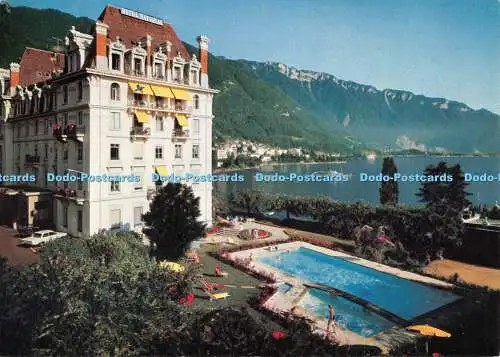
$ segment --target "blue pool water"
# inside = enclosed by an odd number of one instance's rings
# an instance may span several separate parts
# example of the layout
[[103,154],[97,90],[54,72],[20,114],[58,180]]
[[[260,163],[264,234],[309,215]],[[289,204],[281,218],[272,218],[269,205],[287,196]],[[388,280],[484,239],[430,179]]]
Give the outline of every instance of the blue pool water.
[[309,289],[308,294],[301,300],[300,304],[302,307],[311,311],[316,315],[328,319],[329,315],[328,309],[328,305],[334,306],[336,317],[336,323],[344,328],[352,331],[362,336],[367,337],[377,334],[394,326],[392,322],[354,302],[339,296],[333,295],[325,291],[317,289]]
[[274,267],[300,279],[333,287],[366,300],[404,319],[409,320],[445,305],[460,298],[451,292],[435,288],[359,265],[342,258],[334,257],[301,247],[289,253],[285,252],[259,258],[260,262]]

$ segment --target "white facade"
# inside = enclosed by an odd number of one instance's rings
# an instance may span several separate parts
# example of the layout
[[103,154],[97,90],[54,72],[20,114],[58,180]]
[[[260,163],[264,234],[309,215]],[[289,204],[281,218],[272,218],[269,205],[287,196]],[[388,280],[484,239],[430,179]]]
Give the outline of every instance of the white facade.
[[[86,236],[104,229],[120,228],[142,231],[143,225],[141,215],[147,212],[156,187],[151,175],[163,168],[169,173],[211,174],[212,120],[212,102],[215,91],[210,89],[200,70],[200,64],[195,57],[191,59],[176,58],[171,61],[158,49],[154,49],[151,64],[146,59],[146,45],[128,48],[119,42],[108,44],[108,58],[90,53],[90,45],[96,37],[80,33],[73,29],[69,31],[66,43],[66,68],[63,74],[45,84],[29,89],[20,87],[12,89],[11,96],[4,95],[3,102],[10,101],[10,110],[4,110],[0,128],[0,159],[2,174],[22,174],[26,172],[36,175],[37,181],[28,184],[44,189],[54,190],[54,222],[56,229],[77,236]],[[93,175],[140,175],[141,182],[100,183],[74,182],[67,183],[46,182],[46,173],[60,174],[71,173],[78,176],[82,173]],[[204,183],[189,183],[200,200],[201,221],[212,225],[212,184]],[[143,95],[141,99],[133,92],[131,83],[146,87],[153,85],[175,95],[171,98],[155,95]],[[98,23],[96,33],[107,32],[107,26]],[[174,75],[177,67],[184,76],[181,81]],[[136,72],[126,69],[140,64],[142,69]],[[189,96],[189,100],[179,100],[175,93]],[[121,57],[119,65],[114,61],[113,53]],[[181,128],[182,117],[187,120]],[[143,113],[141,124],[137,118]],[[144,62],[133,62],[140,57]]]

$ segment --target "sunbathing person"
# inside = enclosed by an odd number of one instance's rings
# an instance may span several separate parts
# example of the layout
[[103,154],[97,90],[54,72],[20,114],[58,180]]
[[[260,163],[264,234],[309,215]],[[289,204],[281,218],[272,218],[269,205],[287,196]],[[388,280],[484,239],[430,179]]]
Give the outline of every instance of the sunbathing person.
[[223,271],[221,266],[220,263],[217,263],[215,267],[215,276],[219,277],[223,277],[228,275],[228,273]]

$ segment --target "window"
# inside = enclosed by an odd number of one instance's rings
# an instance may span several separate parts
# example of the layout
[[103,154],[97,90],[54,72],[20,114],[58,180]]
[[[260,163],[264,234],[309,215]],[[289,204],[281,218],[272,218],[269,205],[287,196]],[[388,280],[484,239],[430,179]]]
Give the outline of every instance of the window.
[[174,81],[179,82],[181,81],[181,68],[179,66],[175,66],[177,67],[174,67]]
[[82,232],[83,228],[83,212],[80,210],[78,210],[77,213],[77,230],[78,232]]
[[178,144],[176,144],[175,147],[175,158],[179,158],[178,159],[182,158],[182,145]]
[[134,144],[134,160],[142,160],[143,158],[143,147],[144,147],[142,143],[138,142],[137,142],[135,143]]
[[199,134],[200,130],[200,124],[199,119],[192,119],[193,127],[193,131],[195,134]]
[[156,78],[162,78],[162,64],[160,63],[155,63],[155,74]]
[[134,190],[142,190],[143,188],[144,169],[145,168],[133,168],[132,172],[134,176],[138,176],[139,178],[139,180],[138,181],[134,181],[133,184]]
[[196,70],[192,70],[191,73],[191,81],[193,85],[196,85],[198,81],[197,80],[197,72]]
[[29,135],[29,126],[31,125],[27,124],[25,126],[25,137],[28,137]]
[[17,137],[20,138],[21,136],[22,127],[23,126],[19,125],[17,127]]
[[199,148],[200,148],[198,144],[194,144],[196,145],[193,145],[192,150],[192,158],[194,159],[198,159],[199,157]]
[[195,109],[199,109],[199,97],[198,95],[194,95],[193,97],[194,107]]
[[48,134],[49,124],[49,123],[48,119],[45,119],[44,124],[44,134]]
[[163,157],[163,147],[161,146],[156,146],[155,149],[155,159],[162,159]]
[[68,124],[68,113],[64,113],[63,120],[63,125],[65,128]]
[[117,70],[118,72],[121,68],[120,61],[120,55],[116,53],[113,53],[112,56],[112,70]]
[[120,181],[110,181],[110,191],[113,192],[120,192]]
[[142,60],[139,58],[134,58],[134,74],[137,75],[142,75]]
[[119,144],[111,144],[110,147],[110,159],[113,160],[119,160]]
[[81,81],[78,82],[77,93],[77,97],[79,101],[83,99],[83,82]]
[[120,130],[120,113],[118,112],[113,112],[111,113],[110,130]]
[[64,228],[67,228],[68,226],[68,207],[65,207],[64,205],[63,210],[63,224],[62,224]]
[[49,147],[47,143],[45,144],[44,145],[44,160],[47,161],[48,159],[48,153]]
[[120,100],[120,87],[118,83],[112,83],[111,86],[111,92],[110,97],[111,95],[111,100],[117,101]]
[[68,149],[66,146],[63,151],[63,160],[66,161],[68,160]]
[[35,129],[35,135],[38,135],[39,127],[38,119],[37,121],[36,119],[34,123]]
[[77,190],[83,190],[83,182],[80,178],[77,182]]
[[20,144],[17,144],[17,160],[20,160],[21,152],[21,148]]
[[163,131],[164,129],[164,122],[162,117],[156,117],[156,130],[159,131]]
[[114,210],[110,210],[110,228],[114,229],[119,228],[120,228],[121,224],[121,210],[119,209],[112,209]]
[[77,125],[82,126],[83,124],[83,112],[79,111],[77,115]]
[[63,87],[63,104],[67,104],[68,102],[68,86],[66,85],[64,86]]
[[143,207],[134,207],[134,226],[141,226],[143,221],[142,220],[143,211]]
[[78,143],[77,146],[77,161],[82,161],[83,159],[83,145],[82,143]]

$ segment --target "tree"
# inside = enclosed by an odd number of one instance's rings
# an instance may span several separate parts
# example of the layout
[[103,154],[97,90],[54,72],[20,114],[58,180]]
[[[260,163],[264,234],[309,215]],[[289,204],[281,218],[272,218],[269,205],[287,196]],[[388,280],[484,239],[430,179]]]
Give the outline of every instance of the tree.
[[170,355],[181,355],[180,347],[183,342],[183,322],[187,313],[184,306],[177,301],[177,291],[192,289],[193,271],[189,269],[179,274],[163,269],[148,256],[147,249],[134,235],[127,233],[113,234],[100,234],[88,239],[60,240],[48,243],[40,252],[40,264],[27,267],[21,270],[2,270],[0,290],[0,354],[59,356],[91,356],[100,355],[127,356],[156,354],[154,346],[159,343],[171,346]]
[[389,181],[383,181],[379,190],[380,198],[380,203],[383,205],[397,205],[399,192],[398,183],[394,179],[394,174],[397,173],[397,168],[394,161],[393,157],[386,157],[383,161],[382,171],[382,175],[391,177],[392,179]]
[[239,190],[235,192],[230,192],[228,199],[229,203],[233,208],[237,208],[244,209],[249,217],[253,214],[259,214],[263,205],[264,196],[262,192],[257,190]]
[[191,242],[202,237],[205,233],[206,225],[198,221],[200,215],[199,202],[199,198],[194,196],[192,189],[185,185],[178,183],[169,183],[161,188],[151,203],[149,212],[143,215],[143,219],[148,227],[147,234],[156,245],[156,256],[160,259],[177,259],[183,256],[188,249]]
[[458,164],[450,167],[449,168],[445,162],[441,162],[437,165],[431,165],[427,166],[424,172],[424,175],[437,177],[439,178],[423,182],[417,194],[416,195],[420,197],[420,201],[426,203],[427,208],[437,204],[445,203],[459,210],[461,210],[469,205],[471,203],[466,198],[471,194],[465,191],[468,185],[465,181],[463,172]]

